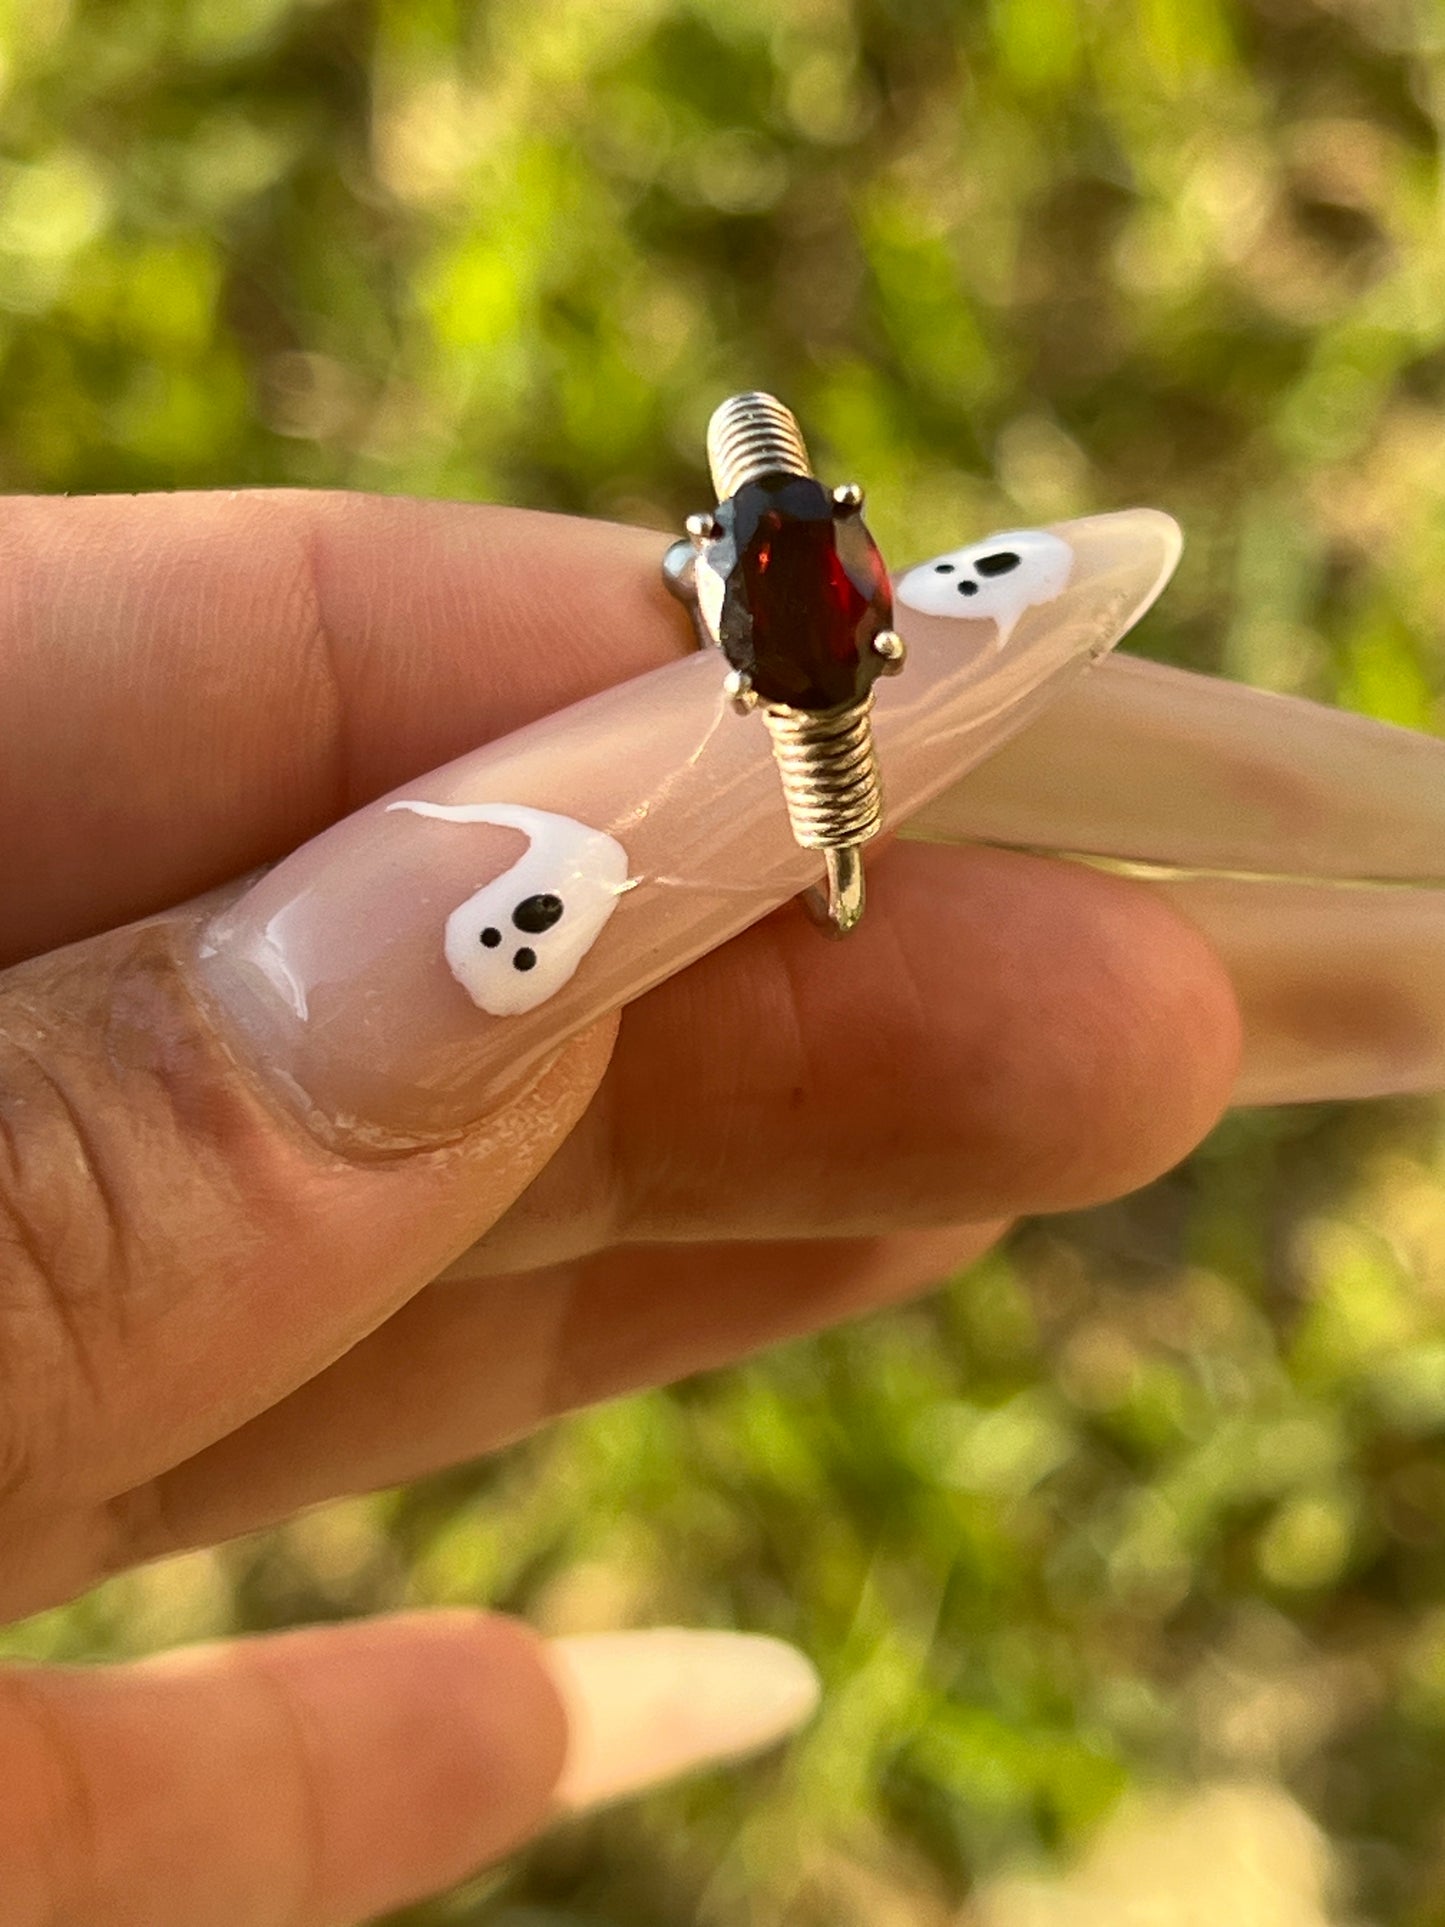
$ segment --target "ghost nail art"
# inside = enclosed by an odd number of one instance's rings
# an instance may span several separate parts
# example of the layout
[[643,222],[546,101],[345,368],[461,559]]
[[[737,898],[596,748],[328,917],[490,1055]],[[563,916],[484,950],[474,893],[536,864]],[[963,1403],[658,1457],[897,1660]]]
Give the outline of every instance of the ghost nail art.
[[[799,846],[779,799],[779,778],[767,730],[729,726],[716,655],[698,651],[611,686],[361,808],[261,875],[206,920],[193,962],[198,982],[235,1052],[322,1138],[361,1158],[458,1137],[496,1116],[556,1061],[561,1046],[719,947],[819,880],[818,853]],[[980,586],[935,599],[951,572],[915,571],[906,580],[911,599],[926,582],[925,609],[985,610],[989,622],[897,610],[910,653],[909,673],[878,685],[871,725],[887,779],[889,829],[911,825],[1043,711],[1155,601],[1179,556],[1179,530],[1158,512],[1135,510],[1063,524],[1047,534],[1009,535],[937,559]],[[583,550],[560,565],[580,595],[595,581],[588,535]],[[584,1062],[559,1077],[557,1104],[580,1090]],[[634,565],[640,591],[655,565],[643,538]],[[679,642],[659,624],[652,645],[660,662]]]
[[479,1008],[496,1017],[519,1015],[541,1006],[570,981],[630,885],[628,854],[613,837],[570,818],[521,806],[496,804],[446,805],[403,799],[386,807],[453,824],[484,824],[518,830],[529,839],[529,848],[519,860],[461,903],[446,920],[443,949],[451,973]]
[[1006,531],[924,563],[906,573],[896,587],[897,602],[924,614],[991,620],[996,624],[995,644],[1002,649],[1025,610],[1060,596],[1069,581],[1074,559],[1072,549],[1059,537],[1045,530]]

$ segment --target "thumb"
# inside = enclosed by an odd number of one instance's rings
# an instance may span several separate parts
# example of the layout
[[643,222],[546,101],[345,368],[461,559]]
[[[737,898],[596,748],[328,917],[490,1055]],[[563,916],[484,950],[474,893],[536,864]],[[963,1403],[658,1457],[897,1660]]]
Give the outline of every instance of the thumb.
[[[402,1147],[355,1139],[343,1147],[282,1090],[278,1069],[245,1051],[188,962],[207,942],[209,907],[199,904],[0,972],[0,1386],[0,1527],[16,1554],[0,1564],[0,1621],[77,1592],[124,1554],[125,1521],[110,1503],[255,1416],[340,1356],[436,1276],[509,1208],[585,1112],[610,1056],[616,1023],[598,1022],[461,1125]],[[331,1023],[332,1048],[366,1056],[366,1041]]]
[[0,1670],[0,1919],[16,1927],[346,1927],[456,1883],[538,1831],[560,1807],[576,1808],[769,1743],[803,1721],[817,1696],[810,1668],[790,1647],[733,1634],[646,1632],[548,1644],[505,1618],[457,1612],[413,1615],[205,1647],[114,1669]]

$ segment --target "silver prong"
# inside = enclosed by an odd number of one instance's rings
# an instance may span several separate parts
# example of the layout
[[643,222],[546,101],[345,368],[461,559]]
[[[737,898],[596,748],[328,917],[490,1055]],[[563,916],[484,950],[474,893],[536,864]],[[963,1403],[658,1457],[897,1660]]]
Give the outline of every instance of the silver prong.
[[695,546],[689,539],[682,538],[669,545],[662,559],[662,576],[666,588],[678,600],[691,605],[696,605],[697,595],[695,573],[697,554]]
[[832,501],[836,509],[844,513],[856,513],[861,510],[865,499],[864,489],[858,483],[845,483],[834,487],[831,492]]
[[748,675],[744,672],[734,669],[725,676],[723,687],[725,697],[737,713],[745,715],[757,708],[759,698]]
[[874,637],[871,647],[875,655],[882,659],[884,665],[883,674],[891,676],[899,674],[906,665],[907,645],[904,638],[896,631],[884,630]]
[[719,531],[716,515],[711,510],[691,514],[686,518],[685,527],[693,544],[700,546],[714,539]]
[[827,890],[815,889],[808,893],[808,908],[814,919],[832,936],[845,937],[861,920],[865,905],[865,876],[860,847],[849,845],[825,850]]

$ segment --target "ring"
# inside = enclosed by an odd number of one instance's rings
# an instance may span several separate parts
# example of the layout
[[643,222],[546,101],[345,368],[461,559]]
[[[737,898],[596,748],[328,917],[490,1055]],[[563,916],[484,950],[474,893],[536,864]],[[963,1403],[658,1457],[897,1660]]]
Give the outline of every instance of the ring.
[[701,645],[719,649],[729,665],[722,688],[737,711],[760,709],[769,730],[793,837],[800,847],[824,853],[827,895],[814,894],[820,915],[833,934],[844,935],[858,923],[865,903],[861,848],[881,827],[883,797],[871,726],[874,682],[904,667],[905,643],[894,629],[889,572],[862,518],[863,490],[852,483],[828,490],[815,478],[798,422],[771,394],[752,392],[729,398],[714,412],[707,430],[707,452],[717,507],[687,519],[687,535],[670,546],[662,562],[666,585],[691,608]]

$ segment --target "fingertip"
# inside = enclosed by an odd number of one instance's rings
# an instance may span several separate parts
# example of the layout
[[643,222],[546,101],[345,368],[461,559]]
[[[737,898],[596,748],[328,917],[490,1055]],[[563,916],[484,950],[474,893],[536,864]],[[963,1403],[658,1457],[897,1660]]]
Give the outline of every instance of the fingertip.
[[1101,1030],[1092,1055],[1094,1101],[1067,1208],[1090,1205],[1135,1190],[1172,1168],[1206,1136],[1228,1104],[1238,1071],[1242,1047],[1242,1023],[1230,975],[1204,934],[1158,892],[1135,880],[1083,870],[1094,899],[1097,979],[1092,1005]]
[[911,1066],[913,1108],[958,1161],[959,1216],[1076,1209],[1134,1190],[1173,1166],[1206,1134],[1228,1102],[1241,1054],[1241,1024],[1230,976],[1202,932],[1148,885],[1076,863],[981,848],[950,849],[905,844],[878,869],[878,934],[907,976],[912,996],[899,999],[881,1044],[894,1066]]
[[145,1921],[147,1927],[232,1927],[243,1921],[355,1922],[443,1890],[497,1859],[548,1821],[566,1753],[566,1715],[539,1641],[509,1620],[458,1612],[408,1615],[198,1647],[117,1668],[28,1668],[0,1673],[0,1757],[20,1782],[41,1789],[18,1875],[0,1847],[0,1911],[8,1923]]
[[439,1891],[508,1853],[547,1822],[567,1751],[567,1717],[540,1638],[519,1622],[470,1610],[409,1614],[255,1643],[253,1663],[284,1685],[324,1755],[336,1793],[322,1836],[325,1859],[316,1876],[332,1914],[348,1919]]
[[1228,1107],[1238,1076],[1243,1048],[1243,1025],[1235,988],[1227,968],[1205,933],[1162,895],[1143,882],[1110,879],[1129,894],[1141,941],[1135,947],[1139,1006],[1150,1014],[1146,1042],[1134,1071],[1136,1101],[1149,1115],[1153,1130],[1141,1147],[1141,1184],[1173,1166],[1201,1141]]
[[[1147,884],[1075,863],[989,852],[990,861],[1007,866],[1019,913],[1017,978],[1036,994],[1032,1025],[1026,1017],[1015,1033],[1033,1046],[1033,1069],[1019,1070],[1013,1111],[998,1113],[1002,1132],[1014,1131],[1022,1185],[1007,1195],[1013,1210],[1072,1211],[1128,1194],[1173,1168],[1209,1132],[1229,1101],[1241,1054],[1241,1021],[1230,977],[1204,934]],[[1009,1083],[1000,1059],[1001,1089]]]
[[1240,1049],[1240,1023],[1229,978],[1203,935],[1150,887],[1076,863],[975,846],[933,846],[901,840],[870,864],[868,913],[843,945],[822,942],[799,906],[791,904],[629,1008],[609,1078],[607,1146],[575,1137],[529,1192],[520,1223],[534,1235],[522,1262],[539,1264],[538,1244],[604,1173],[597,1213],[615,1241],[696,1239],[700,1223],[731,1239],[849,1238],[1083,1207],[1132,1190],[1172,1166],[1205,1133],[1228,1101]]

